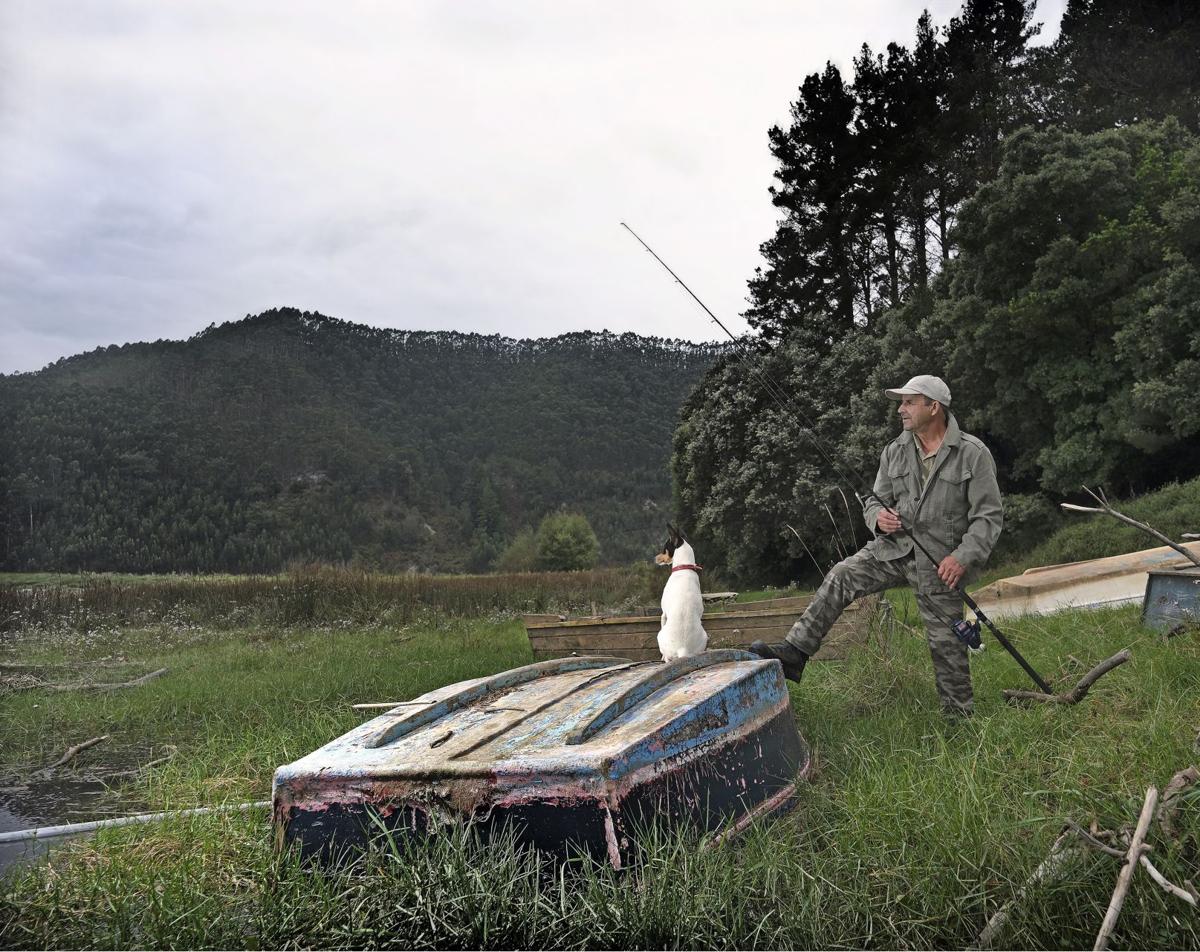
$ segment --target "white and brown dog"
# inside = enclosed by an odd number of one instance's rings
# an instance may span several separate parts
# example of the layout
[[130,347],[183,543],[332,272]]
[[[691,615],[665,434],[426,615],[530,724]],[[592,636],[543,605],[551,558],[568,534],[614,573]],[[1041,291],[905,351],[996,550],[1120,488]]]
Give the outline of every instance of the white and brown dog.
[[666,583],[661,598],[661,625],[657,640],[664,662],[704,652],[709,638],[702,625],[703,604],[699,574],[702,567],[696,564],[694,550],[676,527],[668,525],[669,536],[662,550],[654,559],[657,564],[671,566],[671,574]]

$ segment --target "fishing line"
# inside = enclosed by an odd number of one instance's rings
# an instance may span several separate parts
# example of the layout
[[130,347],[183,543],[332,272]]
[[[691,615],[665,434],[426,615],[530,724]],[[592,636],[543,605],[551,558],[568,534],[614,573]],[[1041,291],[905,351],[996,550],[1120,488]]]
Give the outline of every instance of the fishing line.
[[[727,335],[744,358],[746,364],[766,393],[777,401],[785,411],[790,410],[806,424],[801,430],[841,481],[851,486],[866,483],[859,472],[852,469],[855,479],[849,479],[845,470],[825,449],[821,440],[816,434],[811,419],[784,390],[752,361],[753,356],[743,344],[652,248],[624,222],[620,226],[625,228],[656,260]],[[1051,688],[987,616],[965,589],[958,584],[950,586],[938,575],[938,581],[960,596],[974,612],[978,621],[971,623],[962,620],[949,624],[957,637],[973,648],[979,644],[979,622],[985,624],[1004,648],[1018,663],[1043,693],[1054,694]],[[939,564],[919,540],[910,527],[905,530],[917,549],[935,566]],[[899,514],[878,495],[872,487],[865,495],[876,500],[884,510],[899,518]],[[854,492],[861,504],[864,497]]]

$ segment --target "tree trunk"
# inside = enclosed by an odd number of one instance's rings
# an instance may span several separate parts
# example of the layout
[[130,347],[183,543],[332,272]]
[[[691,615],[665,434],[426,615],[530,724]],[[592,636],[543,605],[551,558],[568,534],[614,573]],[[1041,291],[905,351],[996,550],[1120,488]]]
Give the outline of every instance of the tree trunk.
[[938,189],[938,216],[939,238],[941,253],[941,258],[943,265],[949,261],[950,255],[950,248],[948,234],[948,220],[949,214],[944,189]]
[[918,191],[914,196],[911,208],[914,258],[913,283],[914,287],[924,290],[928,288],[928,269],[926,227],[926,194]]
[[894,307],[898,305],[900,300],[897,229],[893,208],[889,204],[883,214],[883,223],[887,249],[887,256],[889,299],[889,304]]

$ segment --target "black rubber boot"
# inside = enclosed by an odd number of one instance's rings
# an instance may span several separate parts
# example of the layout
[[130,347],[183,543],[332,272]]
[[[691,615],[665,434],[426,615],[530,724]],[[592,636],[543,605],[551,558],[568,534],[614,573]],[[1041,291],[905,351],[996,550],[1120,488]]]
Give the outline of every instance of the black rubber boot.
[[754,641],[748,650],[762,658],[780,660],[785,678],[796,682],[800,681],[804,668],[809,656],[793,645],[787,642],[771,644],[761,641]]

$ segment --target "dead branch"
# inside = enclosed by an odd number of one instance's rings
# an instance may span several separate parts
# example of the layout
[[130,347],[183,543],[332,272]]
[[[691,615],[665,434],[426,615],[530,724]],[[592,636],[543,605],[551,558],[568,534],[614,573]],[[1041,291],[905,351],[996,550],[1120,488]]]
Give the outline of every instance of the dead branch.
[[1188,881],[1189,889],[1185,889],[1170,883],[1157,869],[1146,856],[1139,856],[1139,861],[1142,866],[1156,883],[1167,892],[1178,897],[1192,906],[1197,907],[1200,897]]
[[1009,689],[1002,692],[1006,701],[1031,701],[1069,705],[1073,705],[1081,702],[1098,679],[1113,669],[1130,660],[1131,656],[1129,649],[1124,650],[1097,665],[1083,677],[1073,689],[1067,692],[1051,695],[1036,691],[1018,690]]
[[1090,832],[1085,830],[1076,823],[1072,821],[1068,823],[1068,829],[1082,839],[1086,844],[1092,848],[1116,857],[1123,857],[1126,855],[1125,851],[1117,849],[1106,844],[1099,840]]
[[1066,503],[1060,503],[1061,508],[1071,511],[1098,513],[1103,513],[1113,517],[1146,533],[1175,550],[1194,564],[1200,566],[1200,557],[1175,542],[1159,531],[1148,525],[1125,515],[1114,509],[1108,502],[1102,488],[1096,493],[1084,485],[1083,489],[1099,504],[1099,508],[1082,506]]
[[1093,952],[1107,948],[1132,880],[1132,877],[1143,851],[1143,844],[1153,817],[1158,797],[1158,790],[1153,785],[1147,789],[1143,806],[1126,855],[1126,861],[1121,870],[1106,914],[1094,946]]
[[162,668],[127,682],[108,683],[81,682],[69,684],[45,684],[36,686],[42,689],[50,691],[61,692],[94,690],[99,691],[111,691],[137,687],[145,684],[168,673],[169,668]]
[[1176,839],[1178,834],[1174,827],[1174,819],[1179,807],[1179,800],[1186,790],[1200,781],[1200,770],[1195,766],[1190,766],[1177,772],[1164,789],[1162,800],[1157,813],[1157,818],[1164,833],[1172,839]]
[[1013,908],[1034,885],[1059,873],[1068,862],[1082,851],[1082,847],[1068,844],[1074,831],[1067,829],[1057,838],[1046,857],[1038,866],[1012,897],[1006,902],[991,916],[974,944],[973,949],[990,949],[1008,920]]
[[47,778],[53,771],[67,764],[81,753],[99,744],[108,739],[110,735],[102,735],[68,748],[58,760],[51,764],[34,772],[29,779],[34,780]]
[[61,757],[57,761],[45,768],[47,770],[53,770],[65,765],[85,750],[89,749],[108,739],[110,735],[101,735],[78,744],[67,749]]
[[153,767],[158,766],[170,761],[178,751],[172,745],[170,751],[164,756],[151,760],[146,763],[134,768],[112,772],[105,775],[102,779],[106,782],[111,779],[138,775]]

